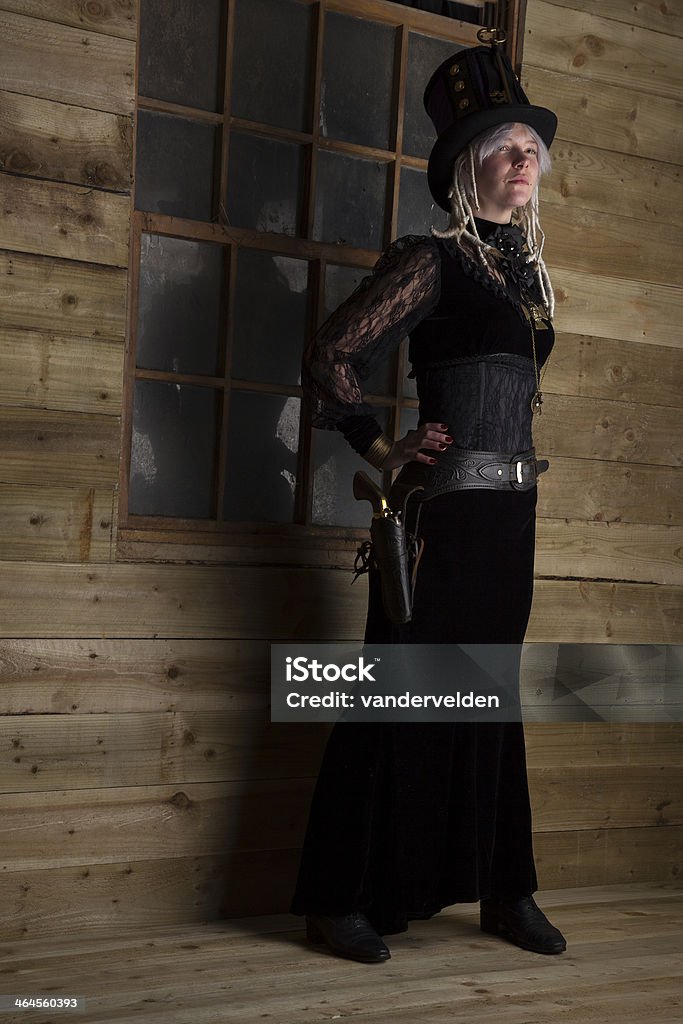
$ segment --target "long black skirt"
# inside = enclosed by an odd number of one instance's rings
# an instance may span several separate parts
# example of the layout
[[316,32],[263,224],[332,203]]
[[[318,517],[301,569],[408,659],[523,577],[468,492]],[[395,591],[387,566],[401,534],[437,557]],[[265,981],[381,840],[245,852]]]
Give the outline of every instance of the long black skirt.
[[[329,736],[311,808],[291,912],[336,915],[360,909],[381,935],[405,931],[409,920],[431,917],[448,905],[494,896],[506,898],[534,893],[537,889],[523,727],[522,723],[349,723],[336,723]],[[526,491],[475,490],[445,494],[422,504],[418,530],[425,543],[416,583],[412,621],[407,627],[393,628],[382,610],[378,578],[371,572],[365,642],[462,643],[522,643],[533,597],[536,488]]]

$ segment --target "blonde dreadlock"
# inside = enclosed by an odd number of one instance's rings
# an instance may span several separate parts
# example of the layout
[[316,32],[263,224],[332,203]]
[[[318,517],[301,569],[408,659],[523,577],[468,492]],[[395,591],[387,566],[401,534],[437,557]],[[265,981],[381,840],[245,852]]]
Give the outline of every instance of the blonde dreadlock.
[[[449,198],[451,207],[448,227],[442,231],[432,227],[431,232],[435,237],[454,239],[457,245],[475,262],[483,265],[492,276],[499,279],[503,271],[504,259],[497,249],[489,245],[480,238],[474,218],[479,209],[475,165],[481,166],[483,159],[492,152],[498,140],[512,128],[514,124],[503,124],[483,133],[456,158]],[[513,219],[523,233],[529,254],[529,262],[533,264],[535,276],[541,292],[543,305],[549,317],[553,318],[555,305],[553,290],[542,255],[545,239],[538,216],[538,182],[527,205],[516,209]],[[547,148],[535,131],[530,126],[525,125],[537,142],[539,149],[539,175],[550,170],[551,161]]]

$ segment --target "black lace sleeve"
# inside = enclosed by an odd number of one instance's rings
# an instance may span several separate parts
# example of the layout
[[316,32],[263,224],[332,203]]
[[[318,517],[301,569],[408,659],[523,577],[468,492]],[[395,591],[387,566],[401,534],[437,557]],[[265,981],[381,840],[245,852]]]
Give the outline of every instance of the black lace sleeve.
[[374,410],[363,401],[361,383],[434,308],[438,302],[440,286],[440,256],[436,242],[429,236],[405,236],[392,243],[379,259],[372,273],[366,277],[319,329],[304,353],[302,368],[302,388],[310,409],[313,426],[334,430],[343,419],[347,428],[352,416],[368,417]]

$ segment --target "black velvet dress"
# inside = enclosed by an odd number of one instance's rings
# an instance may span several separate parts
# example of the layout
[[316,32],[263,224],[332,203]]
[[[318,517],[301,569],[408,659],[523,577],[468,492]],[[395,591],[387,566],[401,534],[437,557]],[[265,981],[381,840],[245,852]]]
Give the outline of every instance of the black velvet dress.
[[[360,909],[381,935],[404,931],[409,920],[429,917],[453,903],[533,894],[537,887],[522,723],[400,723],[338,723],[330,734],[312,803],[292,912],[337,915]],[[479,235],[510,255],[505,287],[468,259],[454,243],[416,235],[397,240],[380,259],[374,271],[321,328],[304,361],[304,386],[317,427],[342,426],[350,442],[364,434],[372,439],[371,409],[362,402],[360,383],[407,333],[420,402],[420,422],[446,423],[457,446],[487,451],[523,452],[531,447],[531,401],[536,385],[529,326],[523,302],[541,298],[522,257],[519,231],[477,219]],[[412,623],[393,628],[383,613],[377,578],[371,573],[366,642],[522,643],[532,601],[536,487],[526,491],[480,490],[449,492],[423,503],[418,530],[425,543],[416,582]],[[547,319],[537,325],[536,346],[539,369],[548,356],[555,336]]]

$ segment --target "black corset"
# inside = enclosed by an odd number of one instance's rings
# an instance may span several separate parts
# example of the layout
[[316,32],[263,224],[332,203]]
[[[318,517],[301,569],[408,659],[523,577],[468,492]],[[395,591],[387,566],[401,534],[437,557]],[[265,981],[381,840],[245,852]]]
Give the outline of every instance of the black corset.
[[476,357],[455,358],[448,362],[416,367],[417,386],[420,403],[420,422],[445,422],[457,446],[481,450],[515,453],[525,451],[532,447],[532,421],[531,402],[536,389],[536,383],[533,360],[521,355],[497,353]]

